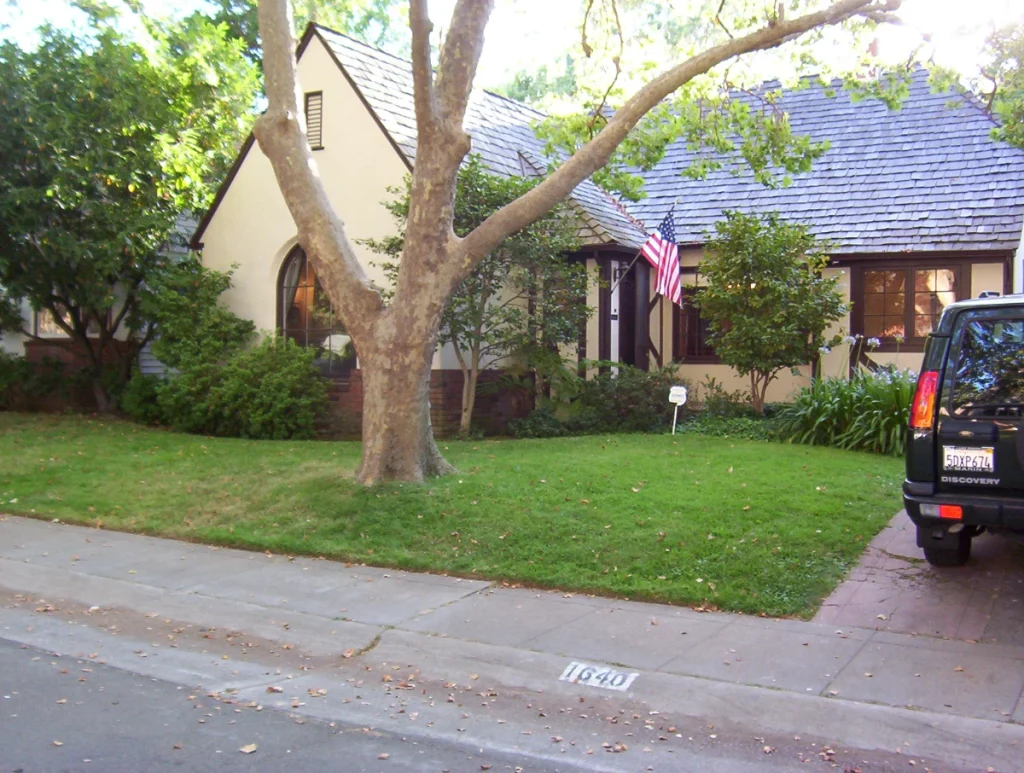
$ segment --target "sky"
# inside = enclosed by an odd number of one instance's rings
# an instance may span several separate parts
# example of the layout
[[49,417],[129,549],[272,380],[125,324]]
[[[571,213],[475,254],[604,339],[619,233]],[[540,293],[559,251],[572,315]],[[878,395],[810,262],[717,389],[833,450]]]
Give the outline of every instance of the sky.
[[[1024,2],[1020,0],[906,0],[900,13],[906,23],[904,29],[885,29],[879,35],[883,57],[901,58],[921,41],[922,34],[930,34],[936,61],[970,75],[977,69],[977,53],[986,32],[993,26],[1024,19]],[[552,53],[564,50],[579,37],[580,0],[498,0],[488,29],[485,53],[480,65],[477,83],[485,88],[507,82],[515,72],[524,69],[531,70],[552,60]],[[5,34],[26,41],[32,40],[34,29],[45,22],[71,27],[82,17],[61,0],[0,0],[0,26],[10,25]],[[148,11],[158,15],[187,13],[203,4],[203,0],[144,0]],[[456,0],[430,0],[431,16],[437,29],[443,29]]]

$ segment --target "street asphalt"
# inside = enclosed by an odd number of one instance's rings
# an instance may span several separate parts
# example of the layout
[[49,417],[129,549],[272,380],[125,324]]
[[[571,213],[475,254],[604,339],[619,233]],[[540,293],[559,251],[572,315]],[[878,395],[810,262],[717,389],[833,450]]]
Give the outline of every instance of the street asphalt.
[[[31,756],[12,768],[7,750],[33,746],[30,756],[63,751],[72,742],[118,725],[99,721],[101,710],[80,712],[81,727],[61,721],[69,704],[58,704],[35,667],[52,661],[40,651],[74,658],[84,685],[100,677],[126,696],[123,722],[145,723],[125,736],[150,739],[161,755],[194,746],[203,753],[180,769],[199,769],[218,749],[252,770],[281,768],[269,758],[292,746],[288,732],[309,732],[309,765],[342,729],[382,735],[372,759],[355,756],[340,770],[430,770],[505,770],[802,770],[1024,771],[1024,648],[1010,644],[971,642],[846,625],[770,619],[500,586],[478,581],[222,549],[19,518],[0,518],[0,639],[34,652],[28,663],[5,647],[0,668],[0,731],[0,771],[78,769],[85,763]],[[180,712],[193,712],[188,696],[222,706],[177,749],[165,749]],[[161,756],[139,768],[140,757],[90,770],[159,770]],[[228,711],[236,723],[211,741],[202,732]],[[167,696],[165,719],[142,708],[147,696]],[[9,711],[13,693],[44,696],[30,708]],[[236,750],[250,741],[261,747],[249,756]],[[9,714],[32,718],[23,729]],[[125,752],[150,745],[122,742]]]

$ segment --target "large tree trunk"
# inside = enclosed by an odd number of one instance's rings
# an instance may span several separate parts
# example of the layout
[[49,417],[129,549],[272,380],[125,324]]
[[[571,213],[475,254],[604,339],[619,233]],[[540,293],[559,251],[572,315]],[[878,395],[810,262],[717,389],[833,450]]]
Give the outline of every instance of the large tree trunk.
[[368,485],[390,480],[417,481],[455,471],[453,467],[444,460],[434,440],[431,422],[429,398],[430,371],[437,340],[436,321],[432,326],[412,309],[393,309],[381,317],[371,342],[356,342],[363,382],[362,437],[362,462],[357,475],[359,482]]

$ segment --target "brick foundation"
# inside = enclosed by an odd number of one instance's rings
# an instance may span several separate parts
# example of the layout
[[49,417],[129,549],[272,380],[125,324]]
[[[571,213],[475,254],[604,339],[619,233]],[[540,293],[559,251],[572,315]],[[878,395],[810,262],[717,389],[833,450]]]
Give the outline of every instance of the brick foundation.
[[[510,388],[496,388],[501,375],[501,371],[490,370],[479,373],[478,392],[474,410],[473,428],[488,434],[503,434],[510,419],[525,417],[532,409],[532,395],[525,390]],[[353,370],[346,374],[330,377],[328,395],[331,407],[331,416],[325,433],[337,437],[359,436],[362,416],[363,382],[360,370]],[[458,433],[461,410],[463,379],[462,370],[433,370],[431,374],[430,387],[431,421],[436,436],[452,436]]]

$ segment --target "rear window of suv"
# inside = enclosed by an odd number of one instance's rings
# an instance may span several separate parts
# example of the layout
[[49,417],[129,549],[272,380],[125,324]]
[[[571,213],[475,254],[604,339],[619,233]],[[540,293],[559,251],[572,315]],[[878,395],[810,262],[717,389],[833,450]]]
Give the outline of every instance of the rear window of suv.
[[957,349],[951,403],[953,415],[971,417],[1020,416],[1024,400],[1024,319],[1016,318],[970,318],[961,328],[960,344]]

